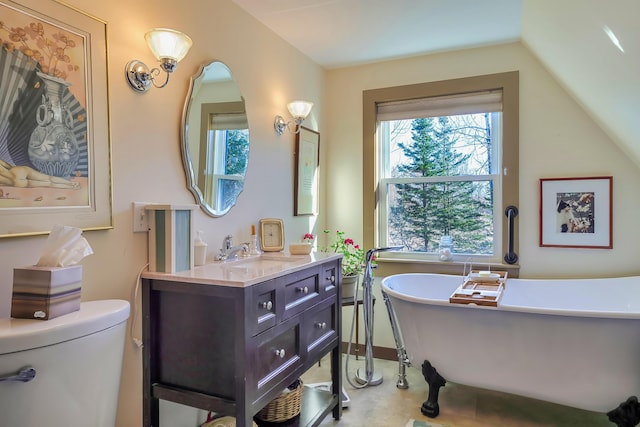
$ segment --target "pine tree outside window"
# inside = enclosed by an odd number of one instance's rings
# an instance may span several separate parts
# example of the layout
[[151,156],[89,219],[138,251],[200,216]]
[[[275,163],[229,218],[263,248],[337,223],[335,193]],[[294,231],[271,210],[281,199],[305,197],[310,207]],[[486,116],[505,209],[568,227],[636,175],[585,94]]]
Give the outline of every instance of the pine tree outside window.
[[381,149],[380,210],[381,240],[384,246],[403,246],[406,251],[436,258],[440,238],[451,235],[454,243],[454,258],[473,257],[493,258],[500,245],[500,226],[496,227],[495,218],[500,216],[500,199],[496,202],[494,194],[500,192],[499,157],[502,101],[501,90],[378,104],[378,135]]
[[[385,252],[380,254],[382,271],[391,274],[404,271],[434,271],[458,274],[462,271],[456,265],[470,260],[475,264],[501,264],[506,269],[503,256],[507,249],[508,223],[504,214],[505,206],[518,205],[519,182],[518,177],[518,72],[506,72],[497,74],[363,91],[363,203],[364,246],[377,247],[402,245],[405,249],[400,253]],[[406,262],[436,261],[440,238],[447,235],[453,238],[454,256],[452,262],[409,267]],[[518,227],[515,223],[514,250],[518,250]],[[516,274],[518,265],[508,268]]]

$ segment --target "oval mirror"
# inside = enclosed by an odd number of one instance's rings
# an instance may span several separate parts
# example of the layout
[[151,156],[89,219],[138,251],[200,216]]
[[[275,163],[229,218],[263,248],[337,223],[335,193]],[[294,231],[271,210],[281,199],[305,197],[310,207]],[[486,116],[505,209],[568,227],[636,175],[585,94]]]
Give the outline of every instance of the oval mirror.
[[216,217],[224,215],[235,205],[237,198],[242,191],[249,153],[249,132],[244,100],[229,68],[221,62],[215,61],[201,67],[199,73],[192,77],[183,115],[182,156],[188,187],[206,214]]

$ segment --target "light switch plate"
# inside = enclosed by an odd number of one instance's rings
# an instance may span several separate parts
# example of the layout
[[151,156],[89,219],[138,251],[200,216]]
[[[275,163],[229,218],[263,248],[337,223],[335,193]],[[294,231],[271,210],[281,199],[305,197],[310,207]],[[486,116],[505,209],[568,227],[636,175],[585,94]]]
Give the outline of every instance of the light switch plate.
[[141,202],[132,202],[133,220],[133,232],[149,232],[149,224],[147,214],[148,216],[148,211],[145,210],[145,206],[149,205],[151,203]]

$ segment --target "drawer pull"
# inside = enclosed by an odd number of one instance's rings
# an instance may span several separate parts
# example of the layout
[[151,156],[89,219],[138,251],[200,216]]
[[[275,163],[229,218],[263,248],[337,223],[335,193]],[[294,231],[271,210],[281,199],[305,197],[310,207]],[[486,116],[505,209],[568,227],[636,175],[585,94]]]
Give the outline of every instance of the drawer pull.
[[327,325],[326,322],[318,322],[317,324],[316,322],[316,327],[319,329],[323,330],[326,329]]
[[278,349],[280,350],[275,350],[276,357],[277,356],[281,358],[284,358],[286,353],[285,350],[286,349]]
[[264,302],[260,303],[260,307],[267,310],[271,310],[273,306],[272,302],[270,301],[266,301],[268,302]]
[[309,288],[305,286],[306,287],[302,287],[298,288],[298,291],[304,294],[308,294],[309,290]]
[[331,275],[329,279],[329,280],[331,284],[335,284],[336,281],[335,276],[336,275]]

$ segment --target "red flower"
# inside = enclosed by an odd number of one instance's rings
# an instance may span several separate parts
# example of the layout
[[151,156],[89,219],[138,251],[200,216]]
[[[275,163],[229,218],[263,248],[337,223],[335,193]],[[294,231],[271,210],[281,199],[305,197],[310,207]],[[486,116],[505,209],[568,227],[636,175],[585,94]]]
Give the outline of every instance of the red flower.
[[[345,232],[336,230],[335,240],[327,247],[322,251],[340,253],[343,255],[342,262],[342,270],[343,276],[352,276],[361,274],[365,266],[365,255],[364,251],[360,246],[355,244],[353,238],[345,238]],[[324,230],[325,235],[331,232],[328,230]]]

